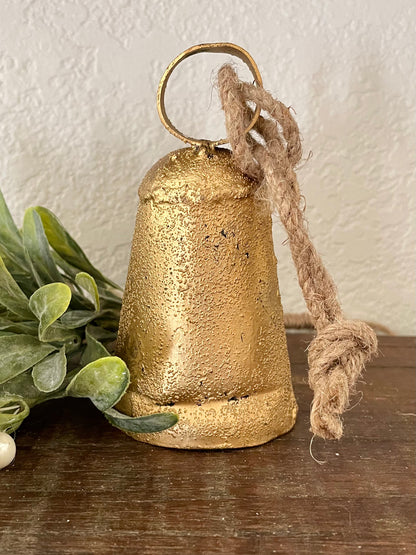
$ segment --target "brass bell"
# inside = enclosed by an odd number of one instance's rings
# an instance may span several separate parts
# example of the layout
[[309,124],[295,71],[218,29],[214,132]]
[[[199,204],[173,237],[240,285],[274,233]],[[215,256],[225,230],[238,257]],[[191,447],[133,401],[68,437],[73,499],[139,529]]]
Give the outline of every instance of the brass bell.
[[234,165],[230,151],[217,146],[226,141],[208,142],[182,136],[167,117],[164,108],[164,93],[168,77],[178,63],[186,57],[201,51],[233,53],[245,61],[260,85],[261,79],[257,67],[248,53],[239,47],[224,43],[196,46],[177,57],[168,68],[159,86],[158,105],[162,121],[170,131],[193,146],[169,153],[152,167],[139,187],[139,205],[121,314],[117,352],[126,362],[131,372],[131,386],[117,407],[128,415],[139,416],[165,411],[178,413],[179,421],[172,428],[153,434],[131,434],[138,440],[166,447],[208,449],[248,447],[261,444],[289,431],[295,423],[297,407],[293,393],[272,236],[272,222],[268,206],[253,195],[257,186]]

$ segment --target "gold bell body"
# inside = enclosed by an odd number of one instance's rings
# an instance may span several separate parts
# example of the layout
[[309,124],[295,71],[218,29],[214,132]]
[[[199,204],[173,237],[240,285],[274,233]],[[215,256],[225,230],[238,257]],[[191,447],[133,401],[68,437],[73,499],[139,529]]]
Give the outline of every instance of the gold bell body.
[[180,149],[164,157],[146,175],[139,189],[140,200],[120,321],[117,352],[127,363],[131,374],[131,385],[117,408],[134,417],[165,411],[178,413],[178,423],[165,431],[151,434],[131,434],[138,440],[166,447],[208,449],[246,447],[261,444],[289,431],[295,423],[297,407],[293,392],[273,246],[271,217],[268,205],[255,197],[256,184],[237,169],[227,149],[201,147]]

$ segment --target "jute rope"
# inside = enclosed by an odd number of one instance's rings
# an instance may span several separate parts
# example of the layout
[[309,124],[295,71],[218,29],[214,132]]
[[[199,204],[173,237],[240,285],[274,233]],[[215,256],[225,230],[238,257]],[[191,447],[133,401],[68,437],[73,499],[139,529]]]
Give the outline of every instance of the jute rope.
[[[258,181],[257,195],[270,202],[271,209],[277,211],[286,230],[299,281],[307,307],[318,333],[308,348],[309,384],[314,393],[310,416],[311,430],[314,434],[326,439],[340,439],[343,432],[341,416],[349,404],[349,398],[365,365],[377,351],[377,340],[374,331],[364,322],[344,319],[338,299],[335,285],[309,237],[295,168],[302,155],[301,144],[298,127],[289,109],[262,88],[239,80],[233,68],[227,64],[220,69],[218,76],[219,93],[224,111],[228,137],[236,163],[242,171]],[[257,135],[244,133],[253,114],[248,102],[256,103],[270,118],[260,116],[254,128]]]
[[[285,328],[290,329],[314,329],[314,322],[310,314],[306,312],[301,313],[284,313],[284,322]],[[378,333],[391,336],[395,335],[391,329],[384,325],[378,322],[368,321],[364,321],[368,325],[378,334]]]

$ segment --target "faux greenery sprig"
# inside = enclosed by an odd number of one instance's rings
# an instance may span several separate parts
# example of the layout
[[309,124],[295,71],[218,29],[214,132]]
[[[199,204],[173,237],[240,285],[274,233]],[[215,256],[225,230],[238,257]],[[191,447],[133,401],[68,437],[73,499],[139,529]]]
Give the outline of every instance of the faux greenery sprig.
[[135,418],[125,416],[113,408],[126,391],[130,381],[129,371],[125,363],[111,352],[117,333],[121,303],[121,289],[93,266],[79,246],[51,211],[42,207],[32,207],[25,211],[22,230],[18,230],[0,191],[0,432],[10,433],[16,430],[34,406],[45,401],[65,397],[88,397],[113,425],[130,432],[145,433],[161,431],[176,423],[178,417],[172,413],[161,413]]

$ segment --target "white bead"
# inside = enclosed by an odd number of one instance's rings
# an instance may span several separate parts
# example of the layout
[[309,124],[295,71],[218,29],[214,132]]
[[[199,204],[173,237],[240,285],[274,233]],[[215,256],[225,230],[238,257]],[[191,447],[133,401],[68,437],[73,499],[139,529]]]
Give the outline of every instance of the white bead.
[[0,470],[6,467],[14,460],[16,453],[16,446],[14,441],[12,437],[8,434],[4,432],[0,432]]

